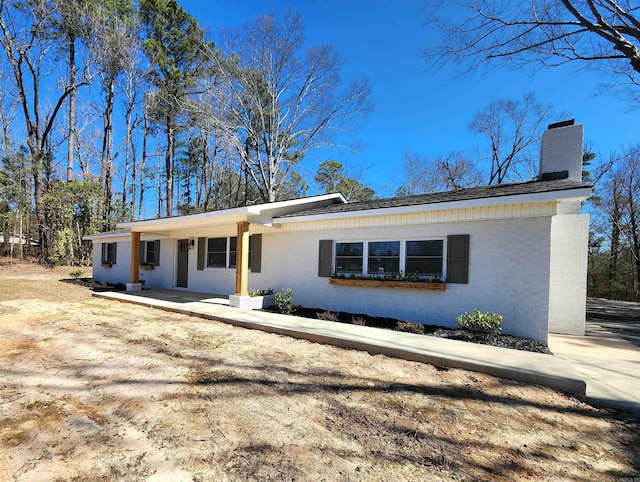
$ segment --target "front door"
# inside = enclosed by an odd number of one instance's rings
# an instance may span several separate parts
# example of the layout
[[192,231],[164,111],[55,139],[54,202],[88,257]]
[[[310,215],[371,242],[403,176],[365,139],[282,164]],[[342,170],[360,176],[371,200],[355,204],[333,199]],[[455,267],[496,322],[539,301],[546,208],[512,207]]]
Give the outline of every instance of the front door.
[[178,240],[178,249],[177,272],[177,277],[176,286],[179,287],[187,288],[188,272],[188,263],[189,243],[189,239]]

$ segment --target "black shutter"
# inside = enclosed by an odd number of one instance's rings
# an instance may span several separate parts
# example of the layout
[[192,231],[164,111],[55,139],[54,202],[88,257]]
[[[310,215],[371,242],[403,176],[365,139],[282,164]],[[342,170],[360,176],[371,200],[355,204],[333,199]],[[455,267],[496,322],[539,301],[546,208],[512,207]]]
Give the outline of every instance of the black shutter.
[[319,240],[319,252],[318,273],[318,277],[330,277],[332,273],[332,246],[333,240]]
[[112,264],[116,264],[117,256],[117,241],[116,243],[112,243],[113,245],[113,255]]
[[141,265],[148,261],[146,258],[145,241],[140,241],[139,256],[139,264]]
[[455,283],[468,284],[469,245],[469,235],[450,235],[447,239],[447,268],[446,283]]
[[155,266],[159,266],[160,256],[160,240],[155,240],[154,243],[154,258],[153,262]]
[[256,234],[252,236],[252,256],[251,271],[254,273],[261,273],[262,242],[262,234]]
[[106,243],[102,243],[101,246],[101,264],[103,264],[105,263],[106,253],[106,249],[107,245]]
[[199,237],[197,241],[197,270],[204,270],[206,249],[206,237]]

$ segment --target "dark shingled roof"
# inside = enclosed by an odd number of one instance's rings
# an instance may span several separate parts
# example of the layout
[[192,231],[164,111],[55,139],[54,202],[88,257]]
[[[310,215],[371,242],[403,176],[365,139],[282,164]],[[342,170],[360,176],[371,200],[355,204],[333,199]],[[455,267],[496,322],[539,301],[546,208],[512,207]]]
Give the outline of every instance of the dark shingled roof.
[[472,188],[409,196],[396,197],[343,204],[335,204],[323,207],[301,211],[283,216],[282,218],[360,211],[430,204],[519,195],[587,188],[592,187],[583,183],[566,179],[558,179],[556,180],[540,181],[536,180],[525,182],[476,187]]

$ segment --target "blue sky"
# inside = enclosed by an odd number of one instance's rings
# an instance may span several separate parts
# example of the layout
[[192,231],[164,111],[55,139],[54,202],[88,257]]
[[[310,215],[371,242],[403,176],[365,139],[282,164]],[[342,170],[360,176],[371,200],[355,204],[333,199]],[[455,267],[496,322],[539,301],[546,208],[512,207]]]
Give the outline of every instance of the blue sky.
[[301,169],[311,180],[320,161],[333,158],[341,161],[354,174],[366,167],[362,181],[376,190],[378,196],[391,196],[404,181],[403,154],[407,150],[435,156],[455,150],[470,151],[482,141],[469,132],[468,126],[475,113],[492,101],[500,99],[520,99],[524,93],[534,92],[539,102],[552,104],[553,108],[585,125],[585,137],[600,159],[608,158],[610,152],[640,142],[640,110],[629,111],[629,103],[611,94],[597,94],[603,73],[581,70],[576,66],[548,69],[535,73],[500,69],[456,78],[453,68],[432,69],[421,55],[422,50],[433,45],[436,39],[432,30],[425,25],[424,0],[350,0],[298,1],[246,0],[242,2],[211,2],[203,0],[182,0],[180,4],[216,39],[222,28],[240,28],[259,14],[274,11],[281,14],[289,8],[302,14],[308,44],[330,43],[335,46],[345,60],[343,75],[345,80],[369,78],[374,108],[355,133],[354,141],[363,147],[357,151],[311,152]]

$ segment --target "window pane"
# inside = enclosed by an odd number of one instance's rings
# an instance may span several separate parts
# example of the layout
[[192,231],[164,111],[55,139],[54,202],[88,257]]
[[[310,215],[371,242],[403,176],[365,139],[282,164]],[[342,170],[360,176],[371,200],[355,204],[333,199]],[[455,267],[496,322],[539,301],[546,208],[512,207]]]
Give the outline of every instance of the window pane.
[[369,258],[369,265],[368,270],[369,274],[384,273],[399,273],[399,258]]
[[392,242],[369,242],[369,257],[382,256],[400,256],[400,241],[394,241]]
[[336,243],[336,256],[362,256],[363,252],[363,245],[362,241],[357,243]]
[[217,267],[226,268],[226,252],[221,253],[208,253],[207,262],[207,267]]
[[114,247],[115,243],[109,243],[107,244],[106,245],[106,249],[105,262],[114,264],[115,260],[114,259]]
[[237,237],[231,237],[229,241],[229,268],[235,268],[236,266],[237,242]]
[[442,258],[407,258],[406,263],[406,274],[414,274],[433,275],[442,276],[442,267],[443,263]]
[[443,250],[443,240],[426,240],[424,241],[407,241],[406,244],[407,256],[442,256]]
[[145,242],[145,250],[144,261],[148,263],[150,263],[154,261],[154,251],[155,243],[152,241],[149,241]]
[[341,257],[336,257],[336,273],[362,273],[363,266],[363,262],[362,257],[351,257],[347,258]]
[[226,248],[227,238],[212,238],[208,239],[208,252],[226,252]]

